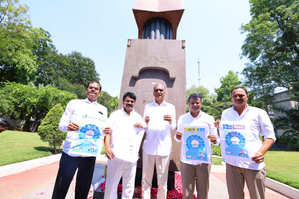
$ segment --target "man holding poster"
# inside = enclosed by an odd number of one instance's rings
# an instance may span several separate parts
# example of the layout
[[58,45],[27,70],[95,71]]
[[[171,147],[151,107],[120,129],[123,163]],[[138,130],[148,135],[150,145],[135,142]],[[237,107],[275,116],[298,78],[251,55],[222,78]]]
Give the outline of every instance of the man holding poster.
[[107,169],[107,173],[105,191],[104,198],[107,199],[113,198],[117,198],[117,189],[119,182],[122,176],[122,199],[132,199],[134,192],[135,176],[139,150],[144,133],[144,125],[142,117],[133,109],[136,98],[135,94],[131,92],[126,92],[123,97],[123,108],[116,111],[111,114],[108,120],[108,126],[110,126],[112,130],[111,134],[106,136],[104,141],[106,150],[105,153],[108,159]]
[[100,95],[101,91],[101,84],[95,81],[91,81],[88,85],[85,93],[87,97],[86,99],[79,99],[71,100],[68,104],[63,115],[62,116],[59,123],[59,130],[63,132],[67,132],[67,136],[63,146],[63,150],[60,162],[59,169],[56,180],[52,196],[52,199],[64,199],[68,191],[69,186],[77,169],[78,169],[76,181],[75,198],[87,198],[89,191],[92,179],[97,152],[102,150],[103,139],[105,135],[111,132],[111,128],[104,128],[107,117],[107,108],[98,103],[97,104],[97,99]]
[[[223,111],[220,126],[218,120],[215,124],[216,128],[219,125],[221,140],[222,155],[226,164],[226,174],[227,186],[230,199],[240,199],[244,198],[244,194],[243,190],[245,180],[249,191],[251,199],[265,199],[265,183],[266,173],[264,159],[264,155],[271,147],[276,140],[273,127],[268,115],[264,110],[254,107],[248,105],[247,102],[249,96],[246,89],[242,87],[235,87],[231,93],[232,101],[234,105],[230,108]],[[264,142],[262,143],[260,136],[264,136]]]
[[183,193],[183,199],[193,199],[193,197],[195,182],[196,180],[197,198],[200,199],[208,199],[209,183],[209,178],[211,166],[211,159],[212,151],[210,141],[215,145],[219,145],[217,130],[214,126],[215,121],[213,117],[201,111],[202,102],[201,101],[201,95],[193,93],[189,96],[188,100],[189,104],[190,112],[187,113],[179,117],[178,123],[178,127],[177,132],[174,138],[178,142],[182,142],[181,149],[181,170]]

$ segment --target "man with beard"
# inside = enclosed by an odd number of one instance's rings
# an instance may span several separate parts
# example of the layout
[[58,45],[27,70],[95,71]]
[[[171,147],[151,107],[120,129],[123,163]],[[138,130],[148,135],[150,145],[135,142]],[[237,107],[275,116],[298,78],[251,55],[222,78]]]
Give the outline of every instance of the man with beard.
[[2,121],[0,121],[0,133],[7,130],[10,126],[10,123],[8,121],[4,120]]
[[154,170],[154,166],[156,165],[158,188],[157,199],[165,199],[167,192],[167,187],[168,173],[170,158],[170,154],[172,150],[171,129],[174,130],[176,127],[175,111],[175,107],[171,104],[164,101],[165,91],[165,87],[161,84],[157,84],[154,88],[153,94],[155,99],[155,101],[146,105],[144,111],[144,119],[147,125],[146,135],[144,140],[143,147],[143,153],[142,160],[143,158],[142,177],[142,198],[150,199],[150,193],[152,185],[152,181]]
[[[107,108],[98,103],[97,102],[97,98],[100,96],[102,87],[99,83],[95,81],[91,81],[88,85],[85,93],[87,97],[85,100],[79,99],[71,100],[68,104],[63,115],[60,120],[59,126],[59,130],[63,132],[67,132],[67,136],[63,146],[63,150],[62,155],[60,161],[59,169],[56,180],[52,196],[52,199],[64,199],[68,191],[69,186],[77,169],[78,169],[77,174],[75,192],[75,198],[87,198],[89,192],[93,174],[96,157],[93,156],[81,155],[71,153],[71,147],[73,143],[77,143],[79,136],[78,132],[80,128],[79,123],[87,118],[87,115],[97,121],[105,121],[107,117]],[[104,134],[108,134],[112,131],[108,127],[103,130]]]
[[[212,153],[212,149],[210,145],[206,146],[205,151],[207,157],[205,157],[201,152],[202,157],[191,159],[186,157],[186,142],[183,142],[181,148],[181,172],[183,192],[183,199],[193,199],[194,188],[196,181],[197,199],[208,199],[209,183],[209,177],[211,169],[211,164],[207,162],[207,159],[211,157]],[[189,112],[179,117],[177,132],[174,138],[177,142],[181,142],[183,136],[184,128],[188,128],[188,126],[194,128],[205,128],[206,130],[205,134],[211,142],[215,145],[219,145],[219,140],[217,130],[214,126],[215,121],[213,117],[201,111],[202,99],[200,95],[193,92],[188,98],[190,112]],[[206,161],[202,161],[199,159],[203,157],[207,158],[206,159]]]
[[[131,92],[126,92],[123,97],[123,108],[116,111],[111,114],[108,120],[108,126],[110,126],[112,130],[111,134],[106,136],[104,141],[106,150],[105,153],[108,158],[107,171],[107,176],[106,181],[104,198],[107,199],[117,198],[117,190],[119,182],[122,176],[122,199],[130,199],[133,197],[134,191],[135,178],[138,155],[139,148],[142,140],[144,131],[143,124],[143,120],[141,116],[133,109],[136,98],[135,94]],[[129,139],[133,139],[134,143],[127,144]],[[123,151],[117,151],[117,147],[122,150]],[[133,160],[129,160],[132,156]],[[134,151],[133,148],[137,148]]]
[[[247,140],[250,144],[249,150],[254,154],[251,158],[251,160],[242,160],[238,158],[224,158],[226,165],[226,174],[227,186],[230,199],[240,199],[244,198],[244,194],[243,190],[245,180],[249,191],[251,199],[265,199],[265,185],[266,173],[264,159],[264,155],[271,147],[276,140],[274,132],[273,126],[268,115],[265,110],[250,106],[247,103],[249,96],[246,89],[242,87],[237,87],[232,90],[231,95],[232,101],[234,105],[230,108],[223,111],[221,118],[221,122],[228,121],[237,121],[245,125],[245,127],[249,129],[247,132]],[[220,122],[219,120],[215,122],[215,126],[218,128]],[[260,136],[264,136],[264,142],[261,141]]]

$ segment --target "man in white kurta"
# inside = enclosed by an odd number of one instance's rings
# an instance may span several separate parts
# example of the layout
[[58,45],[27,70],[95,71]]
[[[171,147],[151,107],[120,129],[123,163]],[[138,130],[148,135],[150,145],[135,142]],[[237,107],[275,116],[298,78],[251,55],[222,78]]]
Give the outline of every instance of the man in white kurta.
[[[232,90],[231,95],[234,106],[222,112],[221,122],[230,121],[235,121],[249,128],[249,133],[246,141],[249,145],[248,149],[253,156],[248,160],[243,160],[239,158],[228,157],[224,158],[226,165],[226,172],[227,186],[230,199],[244,199],[244,194],[243,190],[245,180],[249,191],[251,199],[265,199],[265,183],[266,173],[264,159],[264,155],[271,147],[276,140],[273,127],[269,117],[265,111],[256,107],[248,106],[247,101],[249,96],[246,89],[242,87],[238,87]],[[264,136],[264,142],[261,141],[260,136]],[[221,145],[223,149],[225,147]]]
[[[199,199],[208,199],[209,183],[209,178],[211,167],[211,161],[201,161],[197,159],[186,159],[186,142],[183,142],[181,148],[181,171],[183,194],[183,199],[193,199],[194,188],[196,181],[197,197]],[[210,143],[211,142],[215,145],[219,145],[219,139],[218,135],[217,130],[214,125],[215,121],[213,117],[201,111],[202,102],[201,101],[201,96],[198,94],[192,93],[188,99],[190,111],[179,118],[177,132],[174,138],[177,142],[182,142],[184,134],[184,128],[193,127],[194,128],[204,127],[206,130],[206,136],[210,141],[205,148],[205,152],[207,156],[207,160],[211,160],[212,150]]]
[[130,92],[126,92],[123,97],[123,108],[116,111],[111,114],[108,120],[107,124],[112,130],[111,134],[106,136],[104,141],[106,150],[105,153],[108,158],[106,182],[104,198],[107,199],[117,199],[117,190],[119,182],[122,176],[122,199],[132,199],[134,192],[134,184],[135,180],[136,168],[138,158],[138,153],[141,142],[144,134],[143,121],[142,117],[138,113],[134,111],[133,107],[136,100],[135,94]]
[[143,147],[143,154],[142,158],[143,162],[142,173],[142,198],[149,199],[152,185],[152,181],[154,170],[154,166],[156,165],[157,178],[158,188],[157,199],[165,199],[167,192],[167,185],[170,156],[172,149],[171,132],[171,128],[173,131],[176,127],[175,112],[175,107],[171,104],[164,101],[165,88],[162,84],[157,84],[154,88],[153,94],[155,98],[155,101],[146,105],[144,111],[144,119],[147,125],[146,135],[144,140]]

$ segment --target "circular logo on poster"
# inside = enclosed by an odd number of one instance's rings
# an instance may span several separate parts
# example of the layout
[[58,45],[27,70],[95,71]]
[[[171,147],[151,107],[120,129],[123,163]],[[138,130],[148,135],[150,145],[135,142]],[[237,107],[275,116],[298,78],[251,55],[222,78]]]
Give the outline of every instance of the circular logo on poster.
[[101,131],[96,125],[92,124],[88,124],[84,126],[79,130],[79,138],[82,139],[92,139],[96,140],[99,139],[100,135],[101,135]]
[[229,145],[239,145],[243,147],[244,145],[245,147],[245,141],[246,143],[244,136],[241,134],[237,132],[230,132],[226,135],[225,140],[228,146]]
[[197,149],[203,149],[204,147],[204,141],[200,136],[196,135],[192,135],[188,137],[186,141],[186,145],[188,149],[192,149],[190,148]]

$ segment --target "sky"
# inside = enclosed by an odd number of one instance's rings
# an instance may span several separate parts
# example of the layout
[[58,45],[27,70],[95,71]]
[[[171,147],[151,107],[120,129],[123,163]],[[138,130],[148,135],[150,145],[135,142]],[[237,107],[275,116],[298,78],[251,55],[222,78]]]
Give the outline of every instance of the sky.
[[[92,59],[95,63],[97,72],[100,74],[100,82],[104,90],[113,96],[119,96],[120,92],[123,71],[127,41],[129,39],[137,39],[138,35],[138,31],[135,19],[132,10],[135,0],[88,0],[84,1],[74,0],[20,0],[20,4],[26,4],[29,8],[29,14],[33,27],[42,28],[51,33],[51,38],[59,53],[68,54],[74,51],[80,52],[85,57]],[[199,86],[198,73],[198,60],[200,63],[200,85],[208,89],[211,93],[215,93],[214,88],[221,87],[220,78],[226,76],[230,70],[240,74],[248,61],[246,58],[240,59],[241,47],[244,42],[246,34],[241,34],[241,24],[246,24],[251,20],[249,0],[183,0],[185,10],[177,30],[177,40],[186,40],[186,66],[187,82],[186,89],[190,88],[192,85]],[[242,81],[242,75],[238,76]]]

